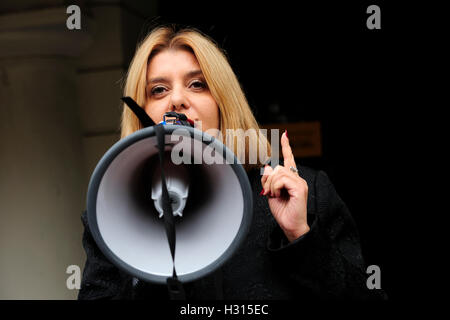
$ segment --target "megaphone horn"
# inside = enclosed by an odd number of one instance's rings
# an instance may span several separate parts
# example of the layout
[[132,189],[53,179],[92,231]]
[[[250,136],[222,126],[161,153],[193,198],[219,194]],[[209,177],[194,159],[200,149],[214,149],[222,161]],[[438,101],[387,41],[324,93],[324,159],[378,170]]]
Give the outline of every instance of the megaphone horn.
[[[156,125],[145,112],[138,115],[139,110],[136,114],[143,124],[143,128],[116,142],[103,156],[97,165],[90,179],[87,196],[88,223],[92,234],[99,248],[112,263],[129,274],[141,280],[168,285],[173,298],[181,297],[180,283],[194,281],[215,271],[227,261],[244,241],[252,219],[252,193],[246,172],[237,160],[233,152],[216,139],[192,127],[190,122],[182,117]],[[217,161],[212,164],[174,164],[170,153],[181,143],[192,144],[201,143],[202,150],[209,146],[221,151],[213,156],[224,159],[235,159],[232,163],[225,161]],[[177,142],[171,141],[171,135],[182,127],[185,136]],[[143,111],[130,97],[124,102],[134,104]],[[204,136],[208,137],[207,142],[202,141]]]

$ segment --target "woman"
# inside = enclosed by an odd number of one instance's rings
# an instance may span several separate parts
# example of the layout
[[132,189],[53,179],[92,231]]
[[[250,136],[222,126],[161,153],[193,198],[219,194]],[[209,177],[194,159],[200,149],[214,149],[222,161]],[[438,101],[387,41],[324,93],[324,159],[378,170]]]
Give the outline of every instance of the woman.
[[[214,274],[184,285],[187,298],[204,299],[218,298],[233,299],[286,299],[302,297],[309,298],[354,298],[359,299],[384,298],[385,294],[380,290],[368,290],[366,284],[367,276],[355,224],[348,210],[324,172],[302,167],[297,168],[290,146],[287,131],[281,137],[283,164],[273,168],[266,165],[262,177],[259,169],[266,159],[258,159],[257,164],[244,164],[254,193],[254,218],[246,241],[227,263]],[[129,68],[124,93],[134,99],[156,123],[160,122],[165,112],[176,111],[201,124],[204,131],[232,132],[226,129],[258,129],[258,125],[250,109],[237,79],[225,57],[212,40],[199,32],[191,29],[176,30],[171,27],[160,27],[151,32],[140,45]],[[84,212],[83,219],[85,230],[83,241],[87,257],[79,299],[116,298],[132,299],[147,298],[167,298],[167,288],[138,281],[115,267],[103,255],[94,242]],[[124,105],[122,121],[122,138],[141,128],[138,118]],[[233,150],[240,158],[249,156],[249,145],[253,144],[268,151],[270,144],[263,135],[252,136],[244,149],[238,150],[235,143]]]

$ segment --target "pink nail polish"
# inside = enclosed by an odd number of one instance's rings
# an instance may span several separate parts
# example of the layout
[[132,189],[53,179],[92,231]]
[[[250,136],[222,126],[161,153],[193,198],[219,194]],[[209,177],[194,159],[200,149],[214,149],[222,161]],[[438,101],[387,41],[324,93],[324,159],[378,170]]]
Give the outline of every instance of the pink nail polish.
[[288,138],[288,133],[286,129],[285,132],[286,138]]
[[265,192],[263,188],[261,192],[260,191],[260,195],[261,197],[264,193]]

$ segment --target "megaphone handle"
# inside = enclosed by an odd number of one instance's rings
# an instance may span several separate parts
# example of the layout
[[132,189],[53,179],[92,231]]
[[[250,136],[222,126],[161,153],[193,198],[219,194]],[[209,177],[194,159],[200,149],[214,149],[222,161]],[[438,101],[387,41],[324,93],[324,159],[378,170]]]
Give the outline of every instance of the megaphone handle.
[[185,293],[182,284],[178,279],[175,268],[175,255],[176,237],[174,219],[172,208],[169,195],[167,188],[164,171],[164,166],[165,136],[164,129],[162,124],[159,124],[154,127],[157,138],[159,153],[162,194],[162,205],[165,227],[173,262],[173,275],[167,279],[167,284],[170,298],[174,300],[185,300]]
[[171,277],[167,278],[167,283],[169,294],[171,300],[185,300],[185,293],[184,288],[181,282],[175,277]]

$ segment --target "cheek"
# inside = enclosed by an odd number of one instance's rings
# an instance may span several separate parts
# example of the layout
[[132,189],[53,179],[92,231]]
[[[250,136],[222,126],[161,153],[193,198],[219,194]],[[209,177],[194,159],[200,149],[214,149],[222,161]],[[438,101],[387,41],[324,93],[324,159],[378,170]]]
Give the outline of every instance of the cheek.
[[163,116],[165,112],[165,109],[157,104],[149,104],[144,106],[144,108],[146,112],[152,119],[155,123],[157,123],[163,120]]
[[201,117],[205,123],[208,127],[209,128],[217,128],[218,130],[219,124],[219,109],[215,101],[212,97],[208,99],[202,104],[201,113]]

